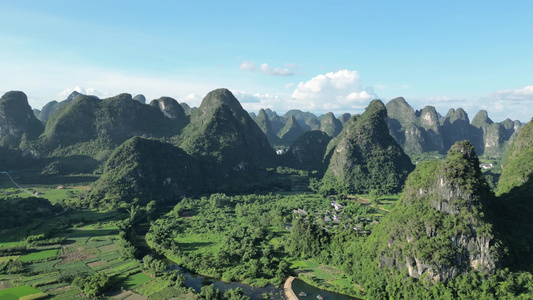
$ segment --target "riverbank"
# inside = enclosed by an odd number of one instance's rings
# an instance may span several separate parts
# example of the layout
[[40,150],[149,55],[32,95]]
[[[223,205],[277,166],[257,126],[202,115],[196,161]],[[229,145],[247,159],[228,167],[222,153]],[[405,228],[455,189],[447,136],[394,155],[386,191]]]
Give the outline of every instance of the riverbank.
[[284,285],[284,290],[285,296],[287,300],[298,300],[298,299],[292,288],[292,283],[296,277],[292,276],[289,276],[285,282]]

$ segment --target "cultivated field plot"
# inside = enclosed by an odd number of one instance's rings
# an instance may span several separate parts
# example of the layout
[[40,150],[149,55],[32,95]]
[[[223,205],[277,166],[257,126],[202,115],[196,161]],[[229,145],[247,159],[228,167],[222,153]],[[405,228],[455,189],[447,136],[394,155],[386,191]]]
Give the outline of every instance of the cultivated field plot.
[[24,296],[43,293],[39,290],[30,286],[16,286],[18,287],[7,288],[9,289],[0,290],[0,299],[5,300],[16,300]]
[[[84,278],[96,273],[105,273],[113,280],[112,285],[119,293],[121,288],[128,293],[128,299],[146,299],[153,294],[152,299],[166,299],[177,296],[183,293],[169,287],[164,280],[142,272],[142,263],[135,259],[125,259],[121,257],[121,249],[117,244],[119,240],[119,232],[115,222],[126,218],[124,214],[66,210],[62,213],[48,218],[41,218],[23,226],[5,229],[0,228],[0,299],[18,299],[25,296],[50,299],[85,299],[84,294],[76,287],[70,285],[76,277]],[[42,190],[43,194],[60,196],[65,190]],[[22,202],[26,198],[19,197]]]

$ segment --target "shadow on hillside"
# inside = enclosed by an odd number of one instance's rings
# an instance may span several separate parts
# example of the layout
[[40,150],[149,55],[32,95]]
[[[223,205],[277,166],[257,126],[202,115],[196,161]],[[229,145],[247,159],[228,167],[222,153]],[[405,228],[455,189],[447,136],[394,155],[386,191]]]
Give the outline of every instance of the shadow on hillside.
[[533,232],[533,174],[530,174],[528,179],[523,185],[514,188],[509,192],[498,197],[494,211],[495,217],[495,227],[500,233],[505,247],[509,248],[509,255],[504,258],[504,263],[513,271],[526,271],[533,272],[533,235],[530,233]]

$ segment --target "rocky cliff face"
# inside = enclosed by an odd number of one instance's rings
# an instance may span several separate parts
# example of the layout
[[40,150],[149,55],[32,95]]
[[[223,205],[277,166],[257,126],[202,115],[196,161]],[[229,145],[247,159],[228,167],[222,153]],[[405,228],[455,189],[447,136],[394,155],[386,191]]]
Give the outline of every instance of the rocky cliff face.
[[377,262],[381,268],[392,268],[405,269],[411,277],[445,282],[472,269],[485,273],[493,273],[499,263],[500,255],[496,246],[498,242],[495,237],[493,228],[487,207],[494,201],[493,196],[479,169],[479,161],[471,143],[466,141],[455,143],[449,151],[446,159],[441,162],[426,162],[417,166],[416,170],[410,175],[397,208],[384,218],[383,223],[376,227],[374,233],[377,237],[368,242],[373,244]]
[[185,120],[185,112],[183,108],[175,99],[168,97],[162,97],[155,100],[150,101],[150,106],[152,106],[160,109],[166,117],[175,120]]
[[446,115],[439,120],[438,113],[433,106],[426,106],[422,111],[414,111],[404,99],[400,97],[394,99],[387,103],[388,123],[389,129],[396,140],[408,154],[417,154],[432,151],[443,153],[457,141],[468,140],[474,145],[477,152],[492,158],[500,158],[504,152],[509,141],[515,136],[521,125],[519,121],[512,121],[508,119],[500,123],[495,123],[488,117],[488,113],[481,109],[470,124],[467,113],[462,108],[450,109]]
[[421,153],[429,151],[442,151],[442,139],[439,138],[440,134],[440,127],[436,113],[432,107],[426,107],[421,113],[415,112],[411,106],[406,102],[404,98],[399,97],[392,100],[387,104],[388,125],[391,133],[398,142],[403,147],[404,151],[410,154]]
[[36,139],[43,131],[43,125],[35,116],[31,108],[28,103],[27,96],[22,92],[12,91],[4,94],[0,99],[0,147],[13,148],[17,148],[20,146],[22,139],[31,140]]

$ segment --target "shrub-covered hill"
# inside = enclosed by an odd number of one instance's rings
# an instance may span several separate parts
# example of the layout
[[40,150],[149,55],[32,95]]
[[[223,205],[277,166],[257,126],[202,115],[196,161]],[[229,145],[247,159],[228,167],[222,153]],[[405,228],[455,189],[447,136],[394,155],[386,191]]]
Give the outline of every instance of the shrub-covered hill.
[[0,147],[11,148],[18,148],[23,140],[32,140],[37,138],[43,131],[43,125],[35,116],[28,102],[27,97],[23,92],[16,91],[12,91],[4,94],[0,99]]
[[145,204],[153,200],[160,202],[176,202],[183,197],[197,192],[202,185],[203,179],[196,160],[182,150],[170,144],[138,137],[134,137],[128,140],[116,149],[106,162],[104,173],[99,180],[94,183],[93,188],[87,199],[92,207],[101,207],[114,208],[118,207],[123,203],[133,202],[135,198],[139,198],[141,204]]
[[510,249],[510,260],[509,264],[511,268],[521,270],[533,271],[533,237],[531,233],[533,229],[533,124],[531,121],[520,129],[519,133],[510,146],[502,166],[503,171],[500,178],[497,193],[499,196],[499,206],[496,210],[498,223],[503,231],[504,240]]
[[244,109],[230,91],[226,89],[218,89],[206,94],[199,108],[191,113],[191,122],[183,131],[177,142],[187,153],[200,159],[203,167],[209,176],[222,180],[240,173],[253,173],[259,167],[263,167],[272,164],[275,154],[266,137],[259,127]]
[[361,260],[354,265],[353,274],[365,290],[367,299],[530,299],[533,292],[532,277],[531,273],[509,271],[503,258],[507,250],[501,238],[504,236],[495,222],[499,216],[494,212],[501,208],[494,204],[494,197],[481,173],[477,156],[473,150],[473,146],[467,140],[454,144],[443,161],[430,161],[419,164],[414,172],[410,174],[398,205],[376,225],[368,238],[361,242],[361,248],[355,251]]
[[281,144],[281,140],[279,138],[275,133],[272,127],[272,125],[268,116],[265,110],[261,109],[258,114],[254,119],[254,120],[258,125],[265,135],[272,146]]
[[530,178],[533,171],[533,123],[531,121],[521,128],[517,136],[510,145],[502,167],[503,171],[498,184],[498,194],[502,194],[509,193],[514,188],[527,184],[531,185]]
[[479,161],[470,142],[458,142],[449,150],[447,158],[441,162],[432,161],[420,164],[408,179],[399,203],[395,209],[383,219],[381,224],[377,226],[367,242],[367,254],[371,257],[373,262],[383,269],[394,268],[405,271],[411,277],[427,280],[431,282],[438,281],[446,282],[461,274],[474,270],[486,273],[494,272],[499,262],[498,242],[495,237],[487,207],[494,199],[479,167]]
[[293,142],[290,148],[283,156],[284,163],[294,168],[312,170],[321,170],[323,165],[322,161],[326,151],[328,143],[330,142],[331,138],[326,132],[318,130],[312,130],[304,133]]
[[399,191],[408,175],[414,168],[410,159],[390,134],[387,124],[387,111],[381,100],[373,100],[361,116],[354,116],[348,121],[340,134],[329,143],[325,161],[328,165],[327,170],[322,180],[320,189],[322,193],[367,193],[373,190],[386,193]]
[[[114,97],[102,100],[92,96],[79,95],[71,102],[63,105],[56,110],[47,121],[45,131],[39,138],[38,148],[45,153],[49,153],[60,148],[69,148],[78,154],[87,154],[93,157],[102,147],[110,150],[119,145],[126,140],[134,136],[163,137],[178,134],[187,120],[166,118],[158,106],[146,105],[132,99],[130,94],[121,94]],[[87,143],[91,143],[92,147],[87,147]],[[83,153],[85,148],[87,153]]]
[[285,145],[290,145],[300,136],[304,133],[304,131],[297,121],[294,115],[290,115],[285,125],[280,131],[278,134],[279,138],[281,139],[281,143]]

